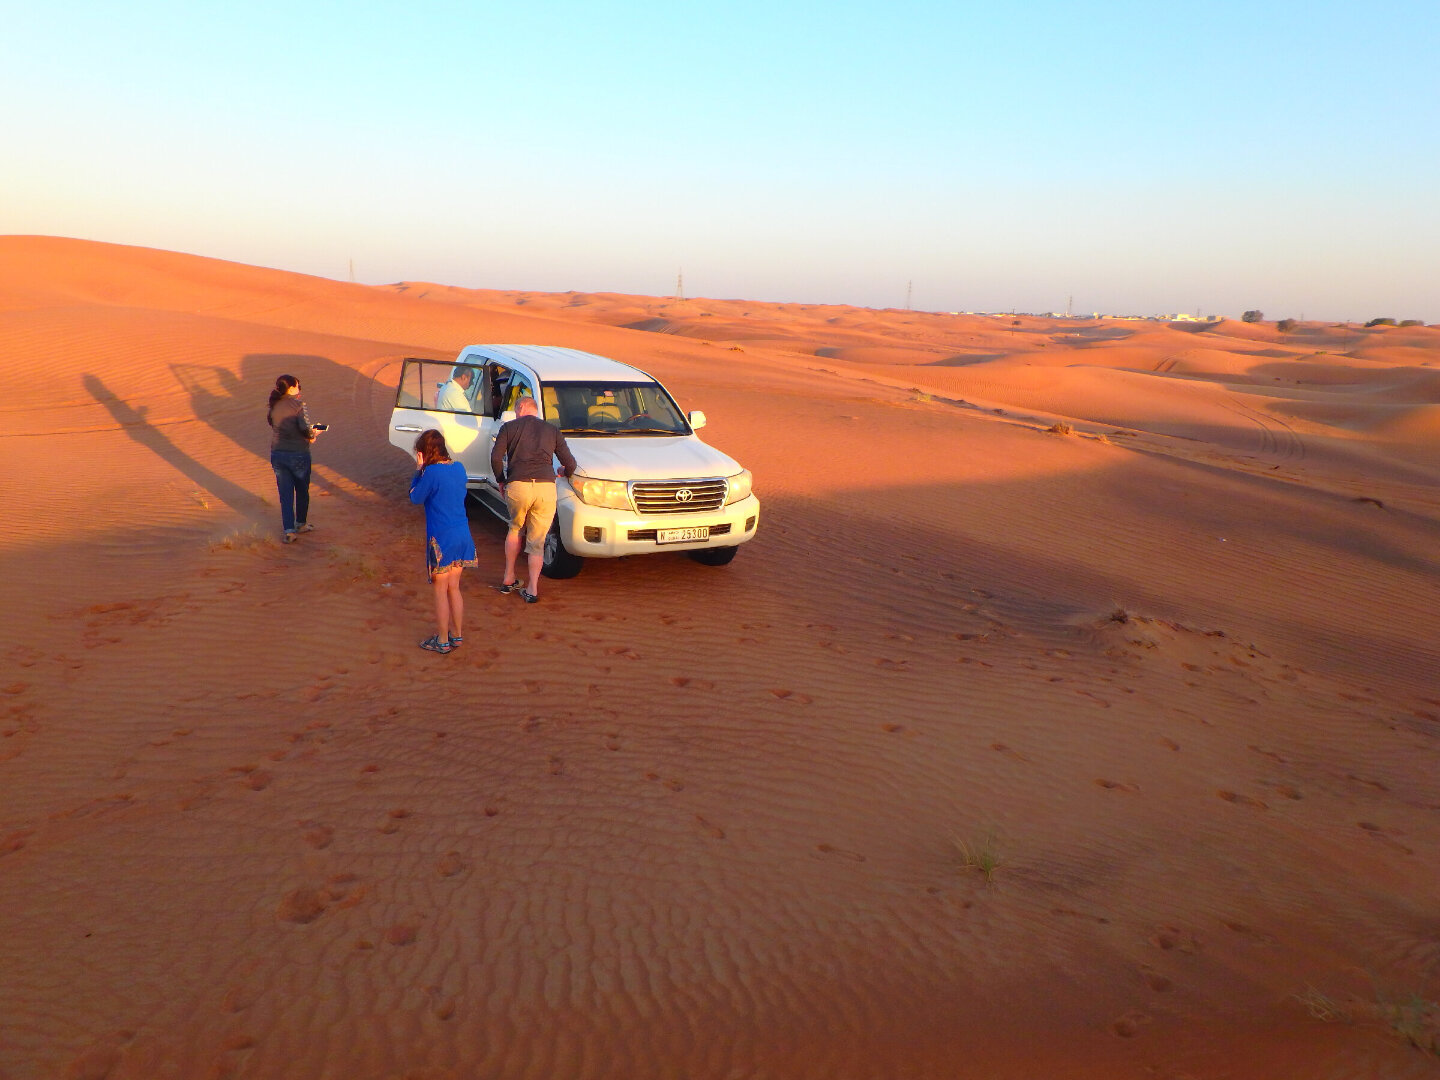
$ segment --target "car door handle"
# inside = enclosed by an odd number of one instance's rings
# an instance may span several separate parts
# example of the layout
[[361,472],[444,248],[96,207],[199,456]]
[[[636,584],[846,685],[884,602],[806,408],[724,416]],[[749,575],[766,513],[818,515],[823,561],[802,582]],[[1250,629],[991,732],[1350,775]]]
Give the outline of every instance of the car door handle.
[[413,432],[417,433],[425,430],[415,425],[395,425],[392,429],[398,432]]

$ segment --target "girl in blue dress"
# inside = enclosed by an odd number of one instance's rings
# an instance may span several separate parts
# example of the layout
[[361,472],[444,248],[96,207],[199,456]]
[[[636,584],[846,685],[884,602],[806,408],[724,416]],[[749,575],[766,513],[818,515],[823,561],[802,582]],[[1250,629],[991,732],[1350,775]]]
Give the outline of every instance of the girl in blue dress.
[[412,503],[424,505],[427,537],[426,546],[427,573],[434,587],[437,633],[419,644],[421,648],[444,655],[463,644],[463,602],[460,585],[462,567],[476,565],[476,553],[466,514],[467,474],[463,464],[452,461],[441,432],[431,428],[423,432],[415,442],[417,470],[411,482],[410,495]]

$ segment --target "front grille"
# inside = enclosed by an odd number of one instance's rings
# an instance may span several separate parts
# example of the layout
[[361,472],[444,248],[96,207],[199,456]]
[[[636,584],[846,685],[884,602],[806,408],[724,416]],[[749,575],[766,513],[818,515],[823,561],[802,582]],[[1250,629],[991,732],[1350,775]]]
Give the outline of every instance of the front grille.
[[[630,541],[654,541],[657,536],[657,529],[641,529],[629,530],[627,535]],[[713,537],[727,534],[731,531],[731,523],[723,523],[709,526],[709,537]]]
[[716,511],[724,504],[727,485],[724,478],[652,481],[636,481],[630,486],[637,511],[642,514],[680,514]]

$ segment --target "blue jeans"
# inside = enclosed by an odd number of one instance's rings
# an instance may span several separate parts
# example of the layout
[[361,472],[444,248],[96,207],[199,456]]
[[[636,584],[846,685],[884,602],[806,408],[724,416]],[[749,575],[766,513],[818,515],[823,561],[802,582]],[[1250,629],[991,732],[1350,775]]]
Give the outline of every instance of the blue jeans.
[[276,477],[284,531],[288,533],[294,532],[299,524],[305,524],[308,516],[309,486],[311,471],[311,454],[307,451],[287,451],[271,450],[271,463]]

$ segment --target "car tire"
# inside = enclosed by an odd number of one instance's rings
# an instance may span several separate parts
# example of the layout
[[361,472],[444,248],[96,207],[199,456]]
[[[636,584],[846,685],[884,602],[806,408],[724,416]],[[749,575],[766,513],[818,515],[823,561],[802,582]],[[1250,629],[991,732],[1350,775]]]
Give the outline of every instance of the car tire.
[[545,539],[542,575],[552,579],[568,579],[577,576],[583,567],[583,558],[568,551],[561,539],[557,524],[553,524]]
[[687,552],[689,557],[703,565],[712,566],[724,566],[733,561],[738,550],[738,546],[732,546],[698,549]]

